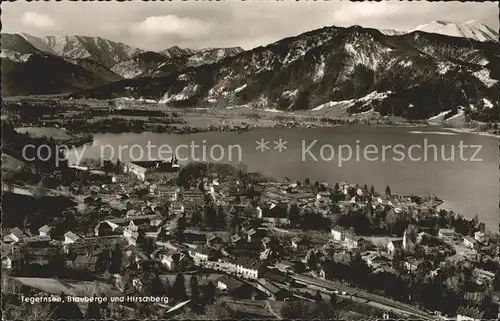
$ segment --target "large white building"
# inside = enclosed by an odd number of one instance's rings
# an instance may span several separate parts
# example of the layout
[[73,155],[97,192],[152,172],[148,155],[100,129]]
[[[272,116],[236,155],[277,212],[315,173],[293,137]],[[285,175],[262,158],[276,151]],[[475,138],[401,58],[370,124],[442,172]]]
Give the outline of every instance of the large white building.
[[337,241],[341,242],[344,241],[346,234],[347,231],[344,229],[340,227],[334,227],[331,229],[331,233],[332,235],[334,240]]

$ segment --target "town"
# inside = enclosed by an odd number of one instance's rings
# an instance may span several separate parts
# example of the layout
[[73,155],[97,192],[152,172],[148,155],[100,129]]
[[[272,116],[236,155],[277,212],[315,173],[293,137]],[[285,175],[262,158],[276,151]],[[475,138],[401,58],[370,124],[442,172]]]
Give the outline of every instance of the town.
[[[205,318],[214,319],[240,318],[284,319],[305,318],[361,319],[366,318],[406,318],[454,320],[476,320],[498,318],[500,284],[499,235],[487,230],[477,217],[469,220],[450,211],[439,209],[441,202],[437,197],[405,196],[394,194],[388,185],[384,192],[377,192],[373,186],[344,182],[329,184],[319,181],[269,178],[247,171],[245,166],[214,163],[195,163],[179,164],[176,158],[133,162],[89,160],[81,164],[64,164],[54,169],[40,162],[29,163],[4,153],[2,157],[3,197],[2,262],[2,285],[4,312],[9,319],[84,318]],[[28,297],[50,297],[50,303],[29,303]],[[75,302],[60,299],[68,296],[97,298]],[[137,297],[137,300],[97,300],[103,297]]]

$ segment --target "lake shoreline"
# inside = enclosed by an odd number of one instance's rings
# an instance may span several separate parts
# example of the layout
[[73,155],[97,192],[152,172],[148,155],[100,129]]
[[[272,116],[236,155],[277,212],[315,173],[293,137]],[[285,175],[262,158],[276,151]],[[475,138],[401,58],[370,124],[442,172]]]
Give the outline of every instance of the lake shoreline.
[[474,134],[474,135],[490,137],[500,138],[500,134],[494,134],[482,131],[479,131],[473,128],[453,128],[445,127],[447,128],[442,128],[456,133],[463,133]]

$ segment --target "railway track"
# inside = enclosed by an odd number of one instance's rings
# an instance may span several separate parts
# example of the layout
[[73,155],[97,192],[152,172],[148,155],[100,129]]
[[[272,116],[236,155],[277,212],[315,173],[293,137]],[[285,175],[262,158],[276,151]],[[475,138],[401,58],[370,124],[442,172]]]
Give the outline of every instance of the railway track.
[[297,282],[307,286],[311,286],[317,289],[324,289],[330,293],[333,292],[346,296],[350,296],[365,300],[365,303],[374,303],[389,310],[393,309],[401,311],[410,316],[413,316],[427,320],[431,320],[435,319],[433,316],[406,304],[398,302],[370,293],[362,291],[329,281],[316,278],[311,276],[295,274],[290,277]]

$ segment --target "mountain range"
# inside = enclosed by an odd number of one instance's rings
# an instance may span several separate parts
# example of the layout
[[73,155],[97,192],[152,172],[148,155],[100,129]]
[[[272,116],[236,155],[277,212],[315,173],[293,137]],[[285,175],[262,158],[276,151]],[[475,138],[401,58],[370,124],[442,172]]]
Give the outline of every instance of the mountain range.
[[[177,106],[212,105],[237,105],[260,106],[285,110],[309,109],[327,114],[329,110],[343,108],[352,113],[362,113],[372,110],[383,114],[396,114],[410,119],[427,118],[447,112],[452,114],[471,113],[479,117],[489,117],[500,108],[500,46],[497,33],[482,24],[471,22],[459,23],[433,22],[406,32],[373,29],[354,26],[348,28],[326,27],[281,40],[266,46],[244,51],[240,48],[208,49],[196,50],[173,47],[160,52],[145,51],[99,38],[81,37],[52,37],[38,38],[20,34],[2,35],[2,62],[8,61],[7,85],[2,84],[4,92],[20,94],[47,92],[50,83],[54,84],[54,91],[73,91],[72,97],[100,98],[105,99],[120,97],[137,98],[142,97]],[[42,86],[38,81],[21,81],[18,70],[56,69],[58,63],[65,71],[58,71],[53,75],[45,75],[47,83]]]
[[55,36],[37,37],[24,33],[2,33],[1,40],[3,73],[2,94],[7,96],[37,94],[49,94],[72,91],[101,85],[117,81],[124,78],[151,76],[160,76],[185,67],[215,62],[220,59],[242,52],[243,48],[210,48],[198,50],[180,48],[176,46],[157,52],[147,51],[98,37],[78,36]]

